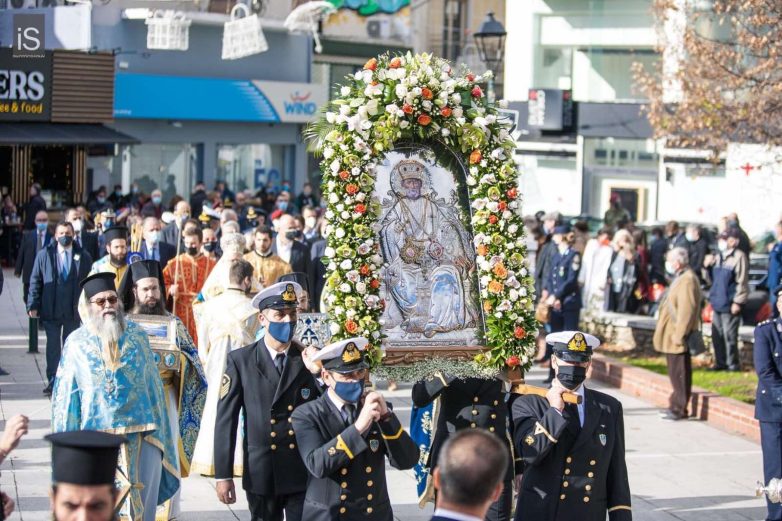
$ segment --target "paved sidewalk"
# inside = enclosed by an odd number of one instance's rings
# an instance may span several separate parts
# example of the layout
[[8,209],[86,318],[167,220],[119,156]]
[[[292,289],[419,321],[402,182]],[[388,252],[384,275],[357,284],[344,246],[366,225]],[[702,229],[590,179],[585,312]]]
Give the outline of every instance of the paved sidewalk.
[[[685,520],[689,521],[762,520],[765,516],[765,502],[753,497],[754,483],[762,477],[761,453],[758,444],[722,432],[696,421],[669,423],[660,419],[655,408],[644,402],[611,389],[605,390],[623,402],[625,415],[627,457],[633,501],[634,519],[642,521]],[[11,516],[11,520],[42,521],[50,520],[48,494],[50,474],[48,444],[41,439],[49,431],[50,403],[43,395],[45,364],[43,333],[39,338],[40,354],[27,354],[27,321],[21,297],[21,283],[6,269],[4,290],[0,300],[0,365],[12,374],[0,378],[0,414],[4,420],[17,413],[27,414],[31,419],[31,431],[10,458],[1,465],[0,488],[17,501],[18,510]],[[197,477],[183,480],[182,521],[250,519],[243,493],[239,495],[239,502],[230,509],[217,501],[212,480]],[[432,508],[418,509],[413,474],[389,469],[389,485],[396,518],[405,521],[428,521]],[[387,394],[403,421],[407,423],[411,406],[410,385],[402,384],[399,390]],[[546,376],[544,371],[535,369],[529,377],[530,383],[538,383]],[[589,387],[604,389],[597,382],[588,382]]]

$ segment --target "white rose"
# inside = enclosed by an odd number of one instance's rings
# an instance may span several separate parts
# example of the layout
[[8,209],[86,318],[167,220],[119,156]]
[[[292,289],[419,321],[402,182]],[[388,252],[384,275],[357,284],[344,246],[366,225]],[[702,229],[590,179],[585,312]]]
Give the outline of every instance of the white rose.
[[361,202],[363,202],[365,199],[366,198],[366,194],[362,192],[360,192],[355,196],[356,201]]
[[335,233],[335,236],[339,239],[344,238],[346,233],[345,234],[345,230],[342,228],[338,228]]
[[480,283],[482,287],[487,287],[490,281],[491,281],[491,277],[487,275],[485,275],[480,278]]
[[505,210],[502,215],[502,218],[506,220],[510,219],[512,217],[512,213],[510,211],[506,210]]
[[522,297],[526,297],[528,294],[528,292],[526,288],[523,287],[519,289],[519,293]]
[[334,248],[329,246],[325,248],[324,253],[325,256],[330,258],[334,257],[336,253]]
[[420,87],[416,87],[412,89],[411,93],[415,98],[420,97],[422,93],[422,89]]
[[408,80],[408,84],[414,86],[418,84],[418,78],[417,76],[413,74],[414,75],[409,76]]
[[403,129],[408,127],[409,126],[409,122],[405,120],[403,120],[399,122],[399,127]]
[[511,289],[509,293],[509,296],[510,300],[514,302],[518,300],[519,296],[519,292],[515,289]]
[[328,267],[329,271],[333,271],[337,269],[337,267],[336,263],[332,262],[331,261],[328,265]]
[[335,215],[333,211],[331,210],[327,210],[325,214],[325,217],[327,221],[332,220],[334,220],[333,219]]
[[422,103],[422,107],[427,111],[431,111],[433,103],[429,100],[424,100]]
[[340,268],[344,270],[348,270],[352,269],[352,261],[349,259],[344,259],[340,264]]
[[349,293],[351,292],[351,288],[350,284],[346,283],[342,283],[340,286],[340,291],[343,293]]
[[341,328],[339,324],[335,322],[331,322],[329,328],[330,326],[330,331],[332,335],[336,335],[340,333],[341,329]]
[[518,225],[515,224],[511,224],[508,228],[508,232],[511,234],[513,234],[517,233],[518,229]]
[[450,134],[450,130],[446,128],[443,128],[441,131],[442,136],[444,137],[448,137]]
[[403,99],[407,96],[408,92],[408,91],[407,87],[403,84],[397,84],[395,88],[395,93],[397,97],[398,98]]
[[487,261],[482,262],[480,265],[481,270],[487,272],[491,270],[491,264]]
[[350,94],[351,90],[352,89],[348,86],[342,86],[340,90],[341,95],[343,96],[347,96]]
[[528,272],[526,268],[524,267],[522,267],[519,272],[522,277],[523,277],[527,276]]
[[346,211],[342,211],[344,212],[341,212],[340,217],[345,220],[350,218],[350,213]]
[[329,193],[329,203],[334,204],[336,204],[339,200],[339,199],[338,195],[334,192],[333,191],[330,195]]
[[356,291],[360,294],[365,294],[367,289],[366,284],[363,282],[360,282],[356,283]]
[[[453,93],[451,97],[452,100],[455,105],[459,105],[461,102],[461,98],[460,94],[456,93]],[[454,114],[455,114],[457,110],[461,111],[460,107],[459,109],[454,109]],[[461,115],[460,113],[459,116]]]

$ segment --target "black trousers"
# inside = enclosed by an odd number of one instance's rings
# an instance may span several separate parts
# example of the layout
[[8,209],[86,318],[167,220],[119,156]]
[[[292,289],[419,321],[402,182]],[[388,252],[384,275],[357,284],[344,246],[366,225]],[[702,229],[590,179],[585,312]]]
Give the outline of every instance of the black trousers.
[[688,406],[691,395],[692,379],[691,356],[688,350],[681,354],[666,354],[667,368],[669,378],[673,387],[673,391],[669,398],[669,409],[673,414],[683,417],[688,417]]
[[280,496],[265,496],[257,495],[247,491],[246,493],[252,521],[283,521],[283,511],[285,521],[302,521],[303,507],[305,496],[305,492],[295,494]]
[[61,356],[62,347],[68,336],[80,326],[80,322],[77,318],[76,320],[41,320],[47,337],[46,344],[46,374],[48,382],[53,383]]
[[711,336],[715,359],[715,366],[721,369],[736,369],[740,367],[739,353],[738,348],[738,333],[741,320],[741,314],[733,315],[730,313],[722,313],[714,312],[712,319],[712,336]]
[[[764,484],[768,484],[769,479],[782,477],[782,423],[760,421],[761,442],[763,459],[764,475]],[[782,504],[771,503],[767,499],[767,508],[768,510],[767,521],[782,521]]]

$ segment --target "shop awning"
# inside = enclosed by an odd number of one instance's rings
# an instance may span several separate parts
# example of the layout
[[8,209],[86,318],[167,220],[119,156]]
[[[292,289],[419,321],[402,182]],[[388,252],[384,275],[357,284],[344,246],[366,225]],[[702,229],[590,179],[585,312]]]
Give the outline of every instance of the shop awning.
[[100,124],[16,123],[0,123],[0,144],[52,144],[71,145],[82,144],[86,145],[95,144],[129,144],[138,143],[139,140]]

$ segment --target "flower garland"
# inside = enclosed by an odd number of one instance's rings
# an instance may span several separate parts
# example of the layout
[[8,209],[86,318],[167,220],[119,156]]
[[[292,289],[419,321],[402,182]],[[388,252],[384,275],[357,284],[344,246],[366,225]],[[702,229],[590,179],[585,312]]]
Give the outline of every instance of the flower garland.
[[[419,378],[441,362],[459,375],[491,376],[506,367],[529,369],[536,349],[535,340],[538,325],[533,315],[533,282],[524,263],[526,252],[516,167],[512,157],[515,144],[505,123],[499,122],[497,109],[487,101],[480,84],[489,79],[490,72],[478,77],[464,70],[457,71],[446,61],[427,54],[411,55],[381,57],[371,59],[340,88],[340,97],[330,102],[323,117],[308,128],[306,134],[322,157],[322,194],[326,200],[327,242],[324,261],[327,266],[326,298],[332,338],[337,340],[359,335],[369,339],[368,358],[372,367],[389,376]],[[386,303],[379,296],[382,263],[375,225],[380,216],[380,203],[372,197],[377,163],[401,141],[439,142],[463,155],[469,172],[466,179],[472,212],[471,220],[485,326],[484,335],[486,349],[470,360],[436,359],[430,363],[418,363],[418,369],[382,368],[382,314]]]

